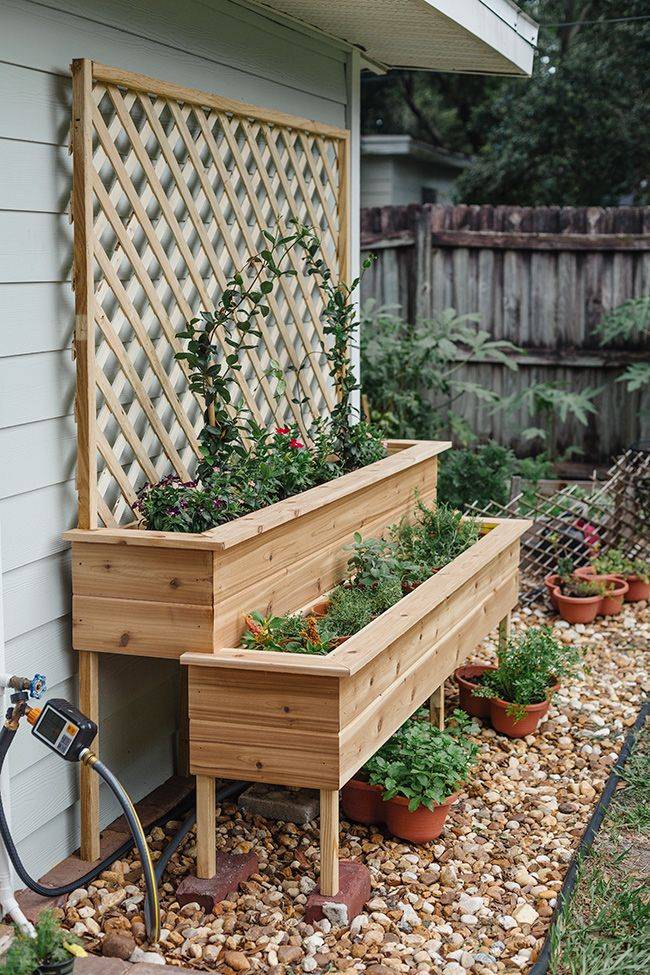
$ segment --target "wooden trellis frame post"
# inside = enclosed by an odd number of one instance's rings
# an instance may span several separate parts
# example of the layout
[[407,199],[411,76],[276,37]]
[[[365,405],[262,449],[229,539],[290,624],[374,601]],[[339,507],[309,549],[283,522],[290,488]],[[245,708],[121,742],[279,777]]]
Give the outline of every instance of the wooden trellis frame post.
[[[174,358],[182,346],[176,335],[200,310],[210,310],[230,274],[266,245],[262,231],[285,226],[290,215],[315,228],[323,242],[323,257],[338,278],[349,279],[349,131],[81,59],[72,62],[73,112],[72,130],[75,323],[77,374],[76,414],[78,435],[77,482],[80,530],[132,532],[138,521],[133,508],[138,488],[171,472],[187,481],[199,454],[198,435],[203,422],[202,405],[187,388],[188,367]],[[335,405],[326,365],[315,355],[324,340],[320,318],[323,302],[312,279],[300,273],[298,254],[288,258],[298,275],[282,281],[269,299],[270,313],[257,348],[248,352],[237,380],[238,394],[259,424],[309,423],[295,404],[291,388],[278,400],[267,374],[272,359],[290,373],[312,418]],[[99,782],[84,767],[81,772],[82,857],[93,860],[99,856]],[[99,681],[97,652],[79,650],[80,707],[98,722]]]

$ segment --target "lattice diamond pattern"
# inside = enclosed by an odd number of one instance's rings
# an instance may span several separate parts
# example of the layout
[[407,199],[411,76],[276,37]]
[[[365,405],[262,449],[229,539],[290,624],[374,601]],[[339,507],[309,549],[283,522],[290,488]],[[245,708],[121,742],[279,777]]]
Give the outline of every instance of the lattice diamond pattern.
[[[343,198],[345,133],[334,135],[320,128],[268,120],[266,112],[222,110],[197,98],[171,96],[147,93],[124,77],[111,84],[92,81],[92,157],[93,231],[97,477],[98,517],[108,527],[132,522],[135,494],[146,480],[156,480],[171,470],[189,479],[199,452],[197,436],[203,422],[201,405],[187,389],[187,366],[173,357],[181,346],[175,334],[201,310],[212,308],[229,275],[265,246],[263,229],[285,228],[291,215],[318,229],[325,258],[336,275],[345,261]],[[314,281],[301,273],[300,254],[292,253],[289,258],[298,275],[282,280],[269,301],[271,314],[261,327],[263,338],[247,356],[233,394],[264,425],[293,421],[304,426],[333,404],[332,389],[320,351],[322,302]],[[287,395],[278,400],[268,373],[271,358],[278,361],[289,378]],[[308,405],[301,408],[292,400],[306,398]]]

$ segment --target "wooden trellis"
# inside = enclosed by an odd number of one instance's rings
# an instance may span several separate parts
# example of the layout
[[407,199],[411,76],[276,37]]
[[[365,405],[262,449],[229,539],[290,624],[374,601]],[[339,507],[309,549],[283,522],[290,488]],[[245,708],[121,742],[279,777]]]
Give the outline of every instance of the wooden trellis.
[[[121,526],[133,521],[132,505],[139,487],[172,471],[187,480],[198,455],[198,433],[203,423],[201,403],[187,389],[187,365],[173,356],[182,346],[175,334],[202,310],[211,310],[229,275],[265,246],[263,230],[285,229],[291,216],[315,228],[323,243],[323,256],[335,275],[348,275],[348,132],[84,60],[73,61],[73,163],[74,275],[76,322],[79,527]],[[235,392],[259,424],[296,422],[303,426],[333,404],[333,393],[322,355],[321,298],[313,280],[302,273],[300,253],[292,252],[289,258],[298,275],[282,279],[269,301],[270,315],[261,326],[263,336],[256,349],[247,353]],[[286,394],[278,398],[268,368],[274,359],[289,377]],[[304,417],[293,399],[305,400]]]

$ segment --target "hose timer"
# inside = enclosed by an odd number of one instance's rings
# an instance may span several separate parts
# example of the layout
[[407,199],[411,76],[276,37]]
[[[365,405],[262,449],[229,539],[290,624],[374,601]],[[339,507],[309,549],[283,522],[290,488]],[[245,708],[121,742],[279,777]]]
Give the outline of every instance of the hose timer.
[[67,761],[76,762],[80,761],[82,753],[91,746],[97,734],[97,725],[66,700],[55,698],[47,701],[42,710],[34,708],[30,709],[27,716],[32,726],[32,734]]

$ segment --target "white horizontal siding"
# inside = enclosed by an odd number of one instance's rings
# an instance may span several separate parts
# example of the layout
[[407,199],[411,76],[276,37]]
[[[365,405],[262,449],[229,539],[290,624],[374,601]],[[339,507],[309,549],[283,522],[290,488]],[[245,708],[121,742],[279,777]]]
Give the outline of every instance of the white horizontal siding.
[[[70,350],[73,321],[73,302],[70,281],[72,235],[68,215],[71,163],[67,149],[71,107],[70,60],[84,57],[332,124],[346,124],[345,49],[305,31],[281,25],[265,14],[226,0],[136,0],[54,0],[50,3],[3,0],[0,36],[0,422],[0,514],[7,669],[25,673],[44,672],[55,695],[76,697],[76,662],[70,648],[70,559],[60,534],[75,522],[74,470],[76,449],[73,413],[74,371]],[[138,800],[171,773],[177,694],[177,664],[104,655],[101,660],[102,702],[102,752]],[[11,751],[12,814],[21,853],[32,872],[42,873],[79,844],[76,772],[46,753],[25,731]],[[102,821],[108,823],[119,811],[102,789]],[[42,803],[44,787],[51,802]]]

